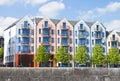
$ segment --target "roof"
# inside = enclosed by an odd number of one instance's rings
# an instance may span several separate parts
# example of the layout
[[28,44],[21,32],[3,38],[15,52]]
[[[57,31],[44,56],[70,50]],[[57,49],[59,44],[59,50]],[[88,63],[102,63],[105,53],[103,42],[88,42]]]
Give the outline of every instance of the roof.
[[73,26],[77,23],[77,22],[78,21],[68,20]]
[[50,19],[55,25],[59,23],[60,19]]
[[[4,31],[16,25],[23,17],[13,23],[4,30]],[[25,16],[24,15],[24,17],[25,17]]]
[[95,23],[93,22],[89,22],[85,21],[86,24],[90,27]]
[[119,36],[120,36],[120,32],[116,32]]
[[[44,18],[35,18],[35,22],[38,23]],[[34,23],[34,19],[30,19],[33,21]]]

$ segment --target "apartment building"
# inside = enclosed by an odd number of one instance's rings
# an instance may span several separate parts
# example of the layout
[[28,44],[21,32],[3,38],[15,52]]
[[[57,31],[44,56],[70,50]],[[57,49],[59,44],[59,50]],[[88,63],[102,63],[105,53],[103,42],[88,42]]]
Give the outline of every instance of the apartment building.
[[4,31],[4,45],[5,43],[4,48],[4,64],[9,67],[16,66],[20,66],[18,65],[25,66],[31,66],[31,67],[33,66],[33,62],[32,59],[33,61],[34,47],[34,28],[33,23],[29,17],[27,16],[24,17],[18,20],[11,25],[7,28]]
[[[50,19],[47,17],[40,19],[39,17],[38,20],[40,21],[35,23],[37,24],[35,28],[36,28],[35,35],[37,37],[34,38],[36,46],[35,44],[35,51],[37,51],[37,50],[39,46],[39,45],[43,44],[45,46],[46,50],[47,53],[51,55],[51,59],[47,65],[50,67],[56,66],[55,65],[55,61],[53,60],[54,56],[54,54],[55,54],[57,49],[56,46],[56,25],[54,24],[56,24],[58,20]],[[34,66],[38,66],[40,65],[36,65]],[[36,19],[35,20],[36,22]]]
[[95,44],[100,44],[103,48],[104,55],[106,55],[106,49],[107,51],[106,44],[106,29],[104,25],[98,21],[96,21],[96,23],[95,21],[91,27],[91,35],[90,33],[91,37],[91,40],[90,38],[91,42],[91,50],[90,48],[91,52],[92,54],[92,50]]
[[110,32],[109,33],[109,34],[107,38],[107,53],[108,53],[110,48],[113,47],[115,47],[119,49],[119,54],[120,52],[120,32],[112,31]]
[[74,45],[75,48],[75,52],[79,44],[80,45],[85,46],[87,50],[88,55],[92,54],[91,53],[90,49],[91,49],[90,43],[91,39],[90,41],[91,36],[90,33],[90,28],[93,23],[91,22],[86,22],[83,20],[79,20],[81,21],[78,21],[74,28],[74,37],[75,47]]
[[65,19],[67,18],[59,19],[51,19],[47,17],[42,18],[38,18],[30,19],[29,17],[25,16],[14,23],[4,30],[4,34],[5,42],[4,40],[5,45],[4,52],[4,64],[7,66],[17,66],[21,65],[23,66],[38,67],[40,66],[39,63],[34,62],[34,65],[33,63],[33,59],[37,52],[38,47],[42,44],[45,46],[46,50],[47,53],[51,55],[51,59],[49,61],[47,65],[49,67],[55,67],[60,64],[58,63],[56,63],[54,59],[54,57],[58,48],[61,46],[66,48],[66,51],[71,54],[71,59],[70,64],[73,65],[74,65],[74,63],[72,59],[74,57],[75,51],[77,48],[79,44],[85,46],[87,50],[88,55],[90,56],[92,53],[92,48],[93,48],[95,44],[101,44],[104,50],[104,54],[106,54],[106,29],[103,25],[103,24],[97,21],[95,22],[87,22],[83,20],[77,21],[72,21]]

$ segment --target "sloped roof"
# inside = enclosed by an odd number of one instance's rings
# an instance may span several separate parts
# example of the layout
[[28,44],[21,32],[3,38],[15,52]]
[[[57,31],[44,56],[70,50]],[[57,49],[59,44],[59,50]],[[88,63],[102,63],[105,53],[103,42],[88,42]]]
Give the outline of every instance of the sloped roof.
[[37,23],[38,23],[44,18],[34,18],[34,19],[30,19],[34,22],[35,19],[36,24]]
[[116,32],[119,36],[120,36],[120,32]]
[[60,21],[60,19],[50,19],[55,25],[59,23]]
[[74,26],[77,22],[78,21],[68,20],[71,24],[72,25]]
[[89,22],[85,21],[86,24],[90,27],[95,23],[93,22]]

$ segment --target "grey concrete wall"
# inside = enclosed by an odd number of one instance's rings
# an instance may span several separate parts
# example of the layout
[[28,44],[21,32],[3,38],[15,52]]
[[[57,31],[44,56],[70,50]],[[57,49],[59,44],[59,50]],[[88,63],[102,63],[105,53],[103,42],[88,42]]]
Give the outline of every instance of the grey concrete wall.
[[120,69],[116,68],[109,69],[105,68],[10,68],[2,67],[4,68],[0,68],[0,81],[120,81]]

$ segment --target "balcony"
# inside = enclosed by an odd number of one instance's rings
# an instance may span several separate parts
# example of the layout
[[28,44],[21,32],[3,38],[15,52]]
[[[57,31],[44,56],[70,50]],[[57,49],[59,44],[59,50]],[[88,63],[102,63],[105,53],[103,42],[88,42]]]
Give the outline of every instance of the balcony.
[[101,32],[102,30],[102,28],[95,28],[94,31],[97,32]]
[[28,25],[21,24],[21,28],[24,29],[30,29],[31,27],[28,23]]
[[102,36],[95,35],[95,39],[102,39]]
[[42,28],[45,29],[49,29],[53,26],[50,24],[49,24],[46,26],[43,24],[42,23]]
[[67,26],[65,27],[61,26],[60,25],[61,30],[67,30],[71,27]]
[[115,38],[111,37],[110,40],[113,41],[118,41],[118,38],[116,36]]
[[43,33],[43,35],[42,33],[43,37],[50,37],[50,34],[48,33]]
[[68,43],[61,43],[62,46],[68,46]]
[[25,46],[29,46],[30,44],[30,42],[21,42],[21,45]]
[[86,30],[85,27],[81,28],[78,26],[78,30],[81,31],[85,31]]
[[50,42],[43,42],[43,45],[50,45]]
[[79,39],[85,39],[86,37],[86,35],[78,35]]
[[68,34],[61,34],[61,37],[64,38],[68,38]]

